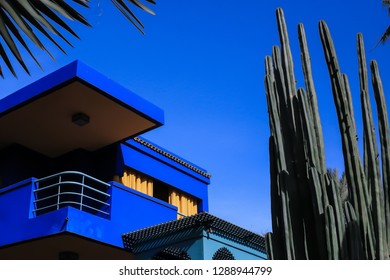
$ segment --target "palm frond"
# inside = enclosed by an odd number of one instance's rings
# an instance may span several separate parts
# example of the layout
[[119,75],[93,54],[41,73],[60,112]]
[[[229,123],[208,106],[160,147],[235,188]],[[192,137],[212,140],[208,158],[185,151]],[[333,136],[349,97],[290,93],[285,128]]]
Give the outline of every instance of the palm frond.
[[388,26],[385,32],[384,32],[377,45],[381,43],[385,43],[386,41],[390,39],[390,26]]
[[[383,44],[390,39],[390,26],[387,27],[387,28],[374,48],[375,48],[380,44],[382,43]],[[382,5],[388,9],[388,14],[390,17],[390,0],[382,0]]]
[[[41,67],[29,46],[23,38],[22,33],[35,45],[40,49],[45,51],[54,59],[46,47],[38,37],[41,36],[52,42],[57,48],[66,53],[60,42],[72,46],[70,42],[66,37],[64,33],[74,37],[79,38],[76,32],[63,20],[75,21],[87,26],[90,26],[87,20],[70,3],[74,3],[82,7],[89,8],[90,0],[0,0],[0,36],[3,40],[0,43],[0,56],[7,67],[15,77],[17,76],[10,56],[13,56],[29,75],[29,70],[19,50],[20,47],[26,50],[39,67]],[[144,27],[141,22],[131,10],[129,6],[134,6],[146,12],[154,15],[154,12],[140,0],[110,0],[124,16],[142,33]],[[151,4],[156,4],[155,0],[143,0]],[[50,34],[57,35],[59,39],[54,39]],[[3,76],[2,68],[0,64],[0,75]],[[61,31],[56,28],[60,27]],[[8,49],[4,49],[6,45]]]
[[387,7],[389,16],[390,14],[390,0],[382,0],[382,5],[386,7]]
[[[137,17],[128,6],[130,5],[123,0],[111,0],[111,1],[114,5],[139,31],[143,34],[143,29],[144,27],[140,20]],[[150,14],[155,15],[155,13],[149,8],[140,1],[138,0],[128,0],[131,4],[136,6],[146,12]],[[152,4],[156,4],[156,2],[152,0],[144,0]]]

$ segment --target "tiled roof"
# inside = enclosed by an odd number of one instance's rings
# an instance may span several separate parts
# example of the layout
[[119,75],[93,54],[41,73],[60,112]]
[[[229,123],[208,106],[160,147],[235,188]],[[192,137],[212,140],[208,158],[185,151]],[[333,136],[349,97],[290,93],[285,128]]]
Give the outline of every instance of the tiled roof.
[[136,137],[132,139],[142,145],[156,152],[185,167],[209,179],[211,178],[211,174],[208,173],[196,167],[181,159],[176,156],[175,156],[170,153],[159,148],[147,141],[138,137]]
[[158,239],[178,232],[192,228],[203,228],[217,234],[248,246],[260,251],[266,253],[265,242],[265,238],[262,236],[247,230],[210,214],[206,212],[202,212],[191,216],[185,217],[181,219],[163,223],[158,225],[142,229],[121,235],[126,249],[133,250],[134,246],[145,241]]

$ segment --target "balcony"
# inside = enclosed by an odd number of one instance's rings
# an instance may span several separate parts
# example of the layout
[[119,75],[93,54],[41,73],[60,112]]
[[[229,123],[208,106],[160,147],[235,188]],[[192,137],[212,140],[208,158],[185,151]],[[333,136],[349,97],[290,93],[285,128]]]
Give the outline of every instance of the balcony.
[[21,242],[62,234],[71,234],[113,245],[117,247],[123,248],[122,234],[168,221],[176,219],[178,208],[160,200],[124,186],[116,182],[103,182],[84,173],[72,171],[67,171],[39,179],[30,178],[0,189],[0,247]]
[[68,206],[73,207],[82,211],[106,218],[110,217],[110,195],[108,192],[111,184],[106,183],[81,172],[73,171],[67,171],[45,177],[34,181],[34,202],[33,200],[34,207],[33,211],[36,217],[37,216]]

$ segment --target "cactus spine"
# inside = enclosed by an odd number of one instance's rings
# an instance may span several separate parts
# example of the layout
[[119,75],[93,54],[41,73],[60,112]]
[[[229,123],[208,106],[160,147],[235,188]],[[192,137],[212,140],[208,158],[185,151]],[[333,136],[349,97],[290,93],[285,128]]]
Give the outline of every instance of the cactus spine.
[[302,69],[305,81],[305,88],[296,89],[293,62],[285,18],[282,10],[278,8],[276,13],[281,47],[273,47],[272,55],[265,58],[265,83],[271,135],[269,140],[271,188],[272,222],[273,232],[266,235],[266,242],[270,259],[388,259],[390,250],[390,194],[389,190],[390,174],[390,152],[389,123],[383,89],[376,61],[370,63],[372,80],[378,115],[382,167],[379,163],[379,155],[368,89],[368,75],[362,34],[358,34],[357,39],[361,101],[364,130],[364,164],[360,158],[351,93],[347,76],[341,72],[333,42],[328,27],[324,21],[319,22],[319,30],[332,87],[332,93],[338,119],[345,166],[345,174],[349,192],[348,200],[343,202],[339,193],[340,183],[338,179],[328,173],[326,169],[323,135],[305,30],[301,23],[298,27],[298,36],[301,53]]

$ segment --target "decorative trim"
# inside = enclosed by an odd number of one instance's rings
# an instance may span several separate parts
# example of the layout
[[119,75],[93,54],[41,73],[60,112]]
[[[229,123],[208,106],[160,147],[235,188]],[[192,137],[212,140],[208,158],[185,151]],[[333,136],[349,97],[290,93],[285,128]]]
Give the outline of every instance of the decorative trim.
[[225,247],[221,247],[223,248],[218,249],[214,254],[212,258],[212,260],[235,260],[235,258],[233,254],[232,254],[230,250]]
[[211,178],[211,174],[208,173],[194,166],[175,156],[155,146],[149,142],[145,141],[145,140],[138,137],[134,137],[133,140],[138,143],[152,150],[157,153],[162,155],[179,164],[203,176],[209,179]]
[[262,252],[266,253],[265,241],[264,237],[233,224],[210,214],[206,212],[202,212],[194,215],[185,217],[179,220],[170,221],[153,226],[128,233],[121,235],[126,249],[133,251],[138,244],[162,238],[189,229],[202,229],[211,234],[216,234],[235,241]]

